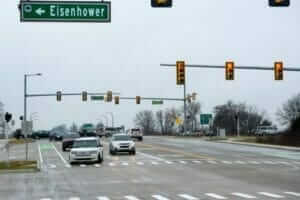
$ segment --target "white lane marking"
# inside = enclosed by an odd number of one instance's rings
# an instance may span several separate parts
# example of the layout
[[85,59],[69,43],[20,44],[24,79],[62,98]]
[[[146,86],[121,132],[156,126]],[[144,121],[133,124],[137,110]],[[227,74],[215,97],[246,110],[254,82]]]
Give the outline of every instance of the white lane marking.
[[232,164],[232,162],[228,161],[222,161],[222,163],[227,164]]
[[283,193],[295,196],[300,197],[300,193],[290,192],[285,192]]
[[296,164],[300,164],[300,161],[295,161],[292,163]]
[[169,200],[169,199],[160,195],[152,195],[153,198],[159,200]]
[[173,162],[169,161],[165,161],[166,164],[175,164]]
[[80,200],[80,198],[78,197],[70,197],[69,200]]
[[39,143],[38,148],[40,160],[41,166],[43,163],[43,158],[41,152],[40,145]]
[[217,164],[217,162],[216,161],[208,160],[207,162],[211,164]]
[[53,200],[50,198],[41,198],[43,199],[39,199],[42,200]]
[[72,166],[69,164],[65,165],[67,168],[71,168]]
[[277,163],[281,164],[288,165],[290,164],[290,163],[282,161],[281,161]]
[[243,161],[235,161],[236,164],[247,164]]
[[60,152],[59,154],[59,152],[56,148],[54,144],[52,142],[52,145],[54,149],[59,156],[60,158],[66,166],[70,164],[64,159],[64,158],[61,154]]
[[115,166],[115,163],[110,162],[109,165],[110,166]]
[[150,162],[154,165],[158,165],[158,163],[154,161]]
[[202,163],[202,162],[198,160],[194,160],[191,162],[199,164]]
[[218,194],[211,193],[207,193],[204,195],[217,199],[228,199],[226,197],[218,195]]
[[56,165],[52,164],[49,164],[49,168],[53,169],[56,168]]
[[131,200],[139,200],[139,199],[133,196],[125,196],[126,199]]
[[103,196],[99,196],[98,198],[97,196],[97,200],[111,200],[107,197]]
[[250,194],[236,193],[232,193],[232,195],[244,198],[251,199],[256,199],[256,197],[254,196],[248,195]]
[[142,162],[137,162],[138,165],[144,165],[144,163]]
[[154,156],[149,154],[138,152],[137,153],[145,157],[151,158],[159,161],[167,161],[159,157]]
[[101,167],[101,165],[99,164],[95,164],[93,165],[97,168]]
[[181,194],[177,195],[185,199],[190,200],[199,200],[199,198],[194,197],[187,194]]
[[129,164],[126,162],[122,162],[123,167],[124,166],[128,166]]
[[182,164],[187,164],[187,162],[185,161],[178,161]]
[[88,165],[82,164],[80,164],[80,167],[84,167],[83,168],[87,166]]
[[270,161],[263,161],[264,164],[272,164],[270,165],[276,164],[274,162]]
[[250,164],[261,164],[259,162],[255,161],[249,161]]
[[279,195],[265,192],[261,192],[257,193],[259,194],[270,197],[275,198],[284,198],[284,196]]

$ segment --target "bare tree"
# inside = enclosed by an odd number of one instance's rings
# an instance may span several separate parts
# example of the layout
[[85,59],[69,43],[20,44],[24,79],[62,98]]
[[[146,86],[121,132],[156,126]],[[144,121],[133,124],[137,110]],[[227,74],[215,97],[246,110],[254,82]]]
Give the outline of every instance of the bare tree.
[[73,122],[70,128],[70,131],[73,132],[78,132],[78,127],[75,122]]
[[146,111],[141,111],[138,113],[137,113],[134,121],[137,126],[141,127],[145,135],[154,133],[155,127],[155,121],[154,117],[153,112],[149,110],[144,110]]
[[4,129],[5,125],[4,114],[4,105],[1,101],[0,104],[0,136],[2,133],[2,137],[1,135],[0,138],[5,136],[3,135],[5,134],[4,131],[5,131]]
[[201,104],[198,102],[192,102],[188,104],[187,105],[187,124],[192,127],[190,128],[193,130],[195,130],[197,122],[197,116],[200,114],[201,110]]
[[174,130],[176,118],[180,116],[180,111],[175,108],[172,108],[168,109],[164,110],[166,111],[161,110],[157,111],[156,114],[156,118],[157,126],[162,134],[173,134],[174,132]]

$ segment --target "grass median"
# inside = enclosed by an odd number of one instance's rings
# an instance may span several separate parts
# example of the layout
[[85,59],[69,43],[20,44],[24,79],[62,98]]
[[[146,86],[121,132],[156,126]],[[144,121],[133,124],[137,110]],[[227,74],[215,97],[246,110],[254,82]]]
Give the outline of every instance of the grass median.
[[12,138],[14,139],[10,139],[8,143],[10,144],[8,145],[16,145],[21,144],[32,143],[36,140],[34,140],[30,138],[26,139],[22,138],[23,139],[18,139]]
[[38,165],[37,161],[33,160],[17,160],[19,161],[13,160],[15,161],[8,161],[10,162],[4,161],[0,161],[0,173],[1,171],[12,170],[38,170]]

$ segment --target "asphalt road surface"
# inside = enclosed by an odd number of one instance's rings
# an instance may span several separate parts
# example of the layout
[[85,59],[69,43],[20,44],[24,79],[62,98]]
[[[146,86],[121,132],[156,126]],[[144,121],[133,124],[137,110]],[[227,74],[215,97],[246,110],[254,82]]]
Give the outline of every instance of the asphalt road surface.
[[[203,200],[230,199],[234,200],[249,199],[272,200],[277,199],[300,200],[300,152],[253,147],[204,141],[199,139],[162,137],[144,137],[144,142],[137,142],[137,154],[134,156],[126,154],[110,156],[108,152],[108,140],[103,140],[105,150],[104,161],[101,165],[96,163],[88,164],[68,165],[68,152],[62,152],[60,142],[50,142],[46,140],[40,140],[30,147],[40,161],[41,165],[41,172],[24,174],[0,174],[0,199],[11,200],[134,200]],[[21,147],[13,150],[13,157],[23,156]]]

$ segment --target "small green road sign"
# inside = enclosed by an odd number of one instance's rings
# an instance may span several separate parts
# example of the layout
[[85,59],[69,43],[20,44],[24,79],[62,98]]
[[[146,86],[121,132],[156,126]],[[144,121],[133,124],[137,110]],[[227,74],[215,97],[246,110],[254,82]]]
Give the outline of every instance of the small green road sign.
[[203,125],[208,125],[210,121],[212,118],[212,114],[200,114],[200,124]]
[[91,100],[97,101],[101,101],[104,100],[104,96],[91,96]]
[[21,13],[20,18],[21,22],[111,22],[111,3],[102,1],[95,2],[83,1],[74,2],[70,1],[20,1],[20,11]]
[[159,105],[163,104],[163,100],[153,100],[152,103],[152,105]]

